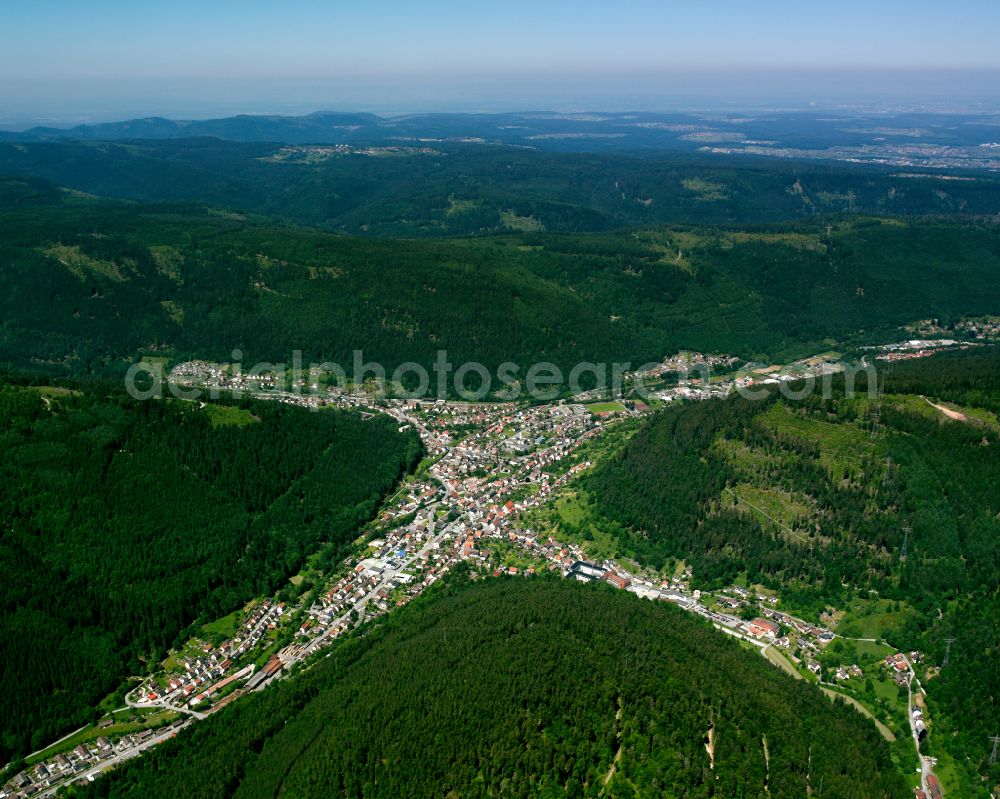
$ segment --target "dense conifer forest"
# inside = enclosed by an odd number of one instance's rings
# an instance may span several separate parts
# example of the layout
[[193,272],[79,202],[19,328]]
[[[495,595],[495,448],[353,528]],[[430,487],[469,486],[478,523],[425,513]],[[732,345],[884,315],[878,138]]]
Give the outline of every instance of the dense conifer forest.
[[567,371],[580,361],[647,363],[684,348],[766,358],[798,356],[863,338],[902,335],[899,326],[930,315],[947,321],[1000,308],[1000,234],[995,227],[968,222],[844,218],[741,230],[724,228],[667,228],[578,236],[528,232],[478,239],[418,241],[354,238],[250,220],[224,212],[179,206],[140,206],[81,198],[29,179],[0,182],[0,275],[6,290],[0,298],[0,364],[78,375],[120,375],[140,353],[177,360],[199,357],[228,362],[237,348],[247,361],[287,363],[298,348],[307,362],[333,360],[351,371],[354,349],[391,370],[409,360],[429,366],[443,348],[453,364],[476,360],[492,370],[504,362],[552,361]]
[[[948,748],[975,773],[985,773],[997,713],[996,616],[1000,572],[1000,353],[984,348],[897,365],[885,378],[882,398],[872,399],[862,379],[853,398],[845,397],[842,383],[828,400],[816,394],[796,402],[774,393],[758,402],[739,397],[672,407],[650,418],[625,449],[584,479],[592,518],[578,527],[596,526],[617,536],[623,553],[654,566],[685,559],[702,586],[723,586],[738,580],[780,588],[784,607],[815,616],[826,608],[845,608],[859,600],[889,600],[906,610],[883,636],[899,648],[927,651],[933,666],[942,663],[946,638],[955,638],[949,668],[932,671],[926,685],[933,706],[941,711],[935,742]],[[962,421],[947,419],[931,402],[947,401],[967,417]]]
[[824,797],[884,799],[909,795],[878,732],[853,710],[788,677],[760,657],[682,611],[601,586],[541,577],[491,580],[477,585],[459,578],[338,645],[307,672],[230,707],[88,788],[86,797],[174,797],[180,784],[192,799],[274,797],[609,796],[801,798],[822,789]]
[[81,141],[0,143],[0,174],[38,177],[61,186],[99,196],[145,202],[194,202],[271,216],[329,230],[365,236],[420,237],[487,235],[518,229],[539,229],[562,233],[598,232],[662,224],[758,224],[815,218],[833,214],[942,215],[989,217],[1000,212],[997,179],[980,170],[973,179],[951,181],[933,173],[851,164],[667,152],[548,152],[536,149],[439,141],[429,145],[386,140],[396,150],[372,154],[335,152],[330,148],[289,148],[259,134],[254,141],[234,142],[206,136],[167,141]]
[[400,476],[414,466],[422,447],[414,433],[401,434],[387,417],[365,419],[349,412],[312,412],[275,403],[205,406],[176,400],[139,402],[126,398],[118,387],[29,385],[8,376],[0,386],[0,561],[4,575],[0,595],[0,657],[5,667],[0,696],[0,760],[26,753],[91,718],[89,709],[146,662],[160,658],[190,624],[223,616],[253,597],[278,589],[322,543],[330,560],[343,551]]

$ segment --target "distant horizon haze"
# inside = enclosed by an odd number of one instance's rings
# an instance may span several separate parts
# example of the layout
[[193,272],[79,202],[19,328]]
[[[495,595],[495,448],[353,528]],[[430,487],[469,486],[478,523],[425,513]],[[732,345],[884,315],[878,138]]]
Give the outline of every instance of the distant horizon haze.
[[385,0],[375,5],[309,0],[280,4],[260,0],[193,2],[35,0],[29,4],[7,4],[0,33],[0,125],[71,124],[158,115],[192,119],[246,113],[298,113],[330,107],[377,112],[540,110],[544,108],[654,111],[729,108],[854,106],[998,111],[1000,102],[1000,4],[992,0],[954,0],[946,6],[931,0],[839,0],[835,3],[720,0],[712,4],[638,0],[623,4],[600,0],[488,3],[477,0]]
[[528,111],[659,112],[820,111],[1000,113],[1000,70],[756,70],[566,73],[450,76],[414,75],[405,77],[359,76],[353,78],[184,80],[168,79],[65,80],[37,79],[15,81],[0,78],[0,129],[19,130],[34,126],[64,127],[156,116],[181,120],[194,120],[248,114],[300,115],[324,111],[367,112],[388,116],[415,113],[492,113]]

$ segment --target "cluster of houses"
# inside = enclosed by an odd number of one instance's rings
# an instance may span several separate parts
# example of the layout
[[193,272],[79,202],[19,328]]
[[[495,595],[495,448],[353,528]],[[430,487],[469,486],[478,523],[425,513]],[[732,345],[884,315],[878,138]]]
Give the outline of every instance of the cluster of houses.
[[905,654],[901,652],[886,656],[884,663],[885,667],[889,669],[895,682],[899,685],[904,685],[909,682],[910,672],[910,664]]
[[[200,653],[178,659],[179,669],[146,681],[135,693],[136,705],[196,708],[225,694],[240,681],[254,676],[255,667],[252,663],[237,669],[236,661],[256,648],[268,632],[276,627],[287,608],[284,604],[265,600],[255,606],[241,624],[238,633],[217,647],[204,643]],[[26,797],[86,772],[91,780],[101,764],[148,742],[158,732],[148,729],[125,735],[112,742],[105,735],[60,754],[18,775],[0,790],[0,797]],[[174,729],[186,721],[178,718],[170,727]]]
[[994,317],[983,318],[985,319],[963,321],[956,324],[955,329],[968,333],[978,339],[993,340],[1000,339],[1000,318]]
[[740,359],[735,356],[724,354],[705,354],[697,352],[683,351],[666,358],[659,364],[649,369],[636,373],[637,378],[643,379],[663,377],[672,374],[676,374],[682,377],[699,376],[707,379],[713,370],[722,371],[730,369],[739,363]]
[[516,575],[522,572],[522,568],[512,565],[505,565],[502,558],[497,555],[489,545],[491,541],[505,541],[519,548],[525,555],[529,561],[534,561],[538,566],[530,565],[523,568],[525,574],[533,574],[540,570],[559,571],[561,562],[572,562],[571,549],[549,538],[543,540],[536,537],[533,532],[512,528],[505,533],[485,533],[478,531],[466,537],[456,549],[456,556],[464,560],[479,564],[495,576],[503,574]]
[[[773,621],[791,628],[801,636],[805,636],[814,641],[816,646],[825,648],[835,637],[834,633],[827,629],[813,625],[801,619],[796,618],[775,609],[766,609],[763,614]],[[767,602],[776,603],[776,597],[766,597]]]
[[928,337],[951,333],[959,333],[980,340],[991,340],[1000,339],[1000,317],[991,316],[974,319],[964,320],[951,324],[945,324],[939,319],[924,319],[906,327],[907,330],[918,335]]
[[856,663],[849,666],[844,665],[837,668],[835,674],[835,679],[840,682],[848,680],[857,677],[862,677],[864,672]]
[[428,155],[441,155],[441,151],[425,146],[391,145],[367,146],[359,147],[346,144],[330,144],[328,145],[296,145],[282,146],[271,155],[260,160],[279,162],[308,163],[312,164],[335,158],[354,155],[361,156],[381,156],[389,154]]
[[[307,619],[299,630],[300,635],[313,638],[321,634],[337,637],[347,630],[351,622],[345,617],[361,599],[373,594],[367,608],[385,612],[391,607],[390,596],[395,589],[421,583],[413,575],[400,569],[409,551],[429,535],[429,527],[415,522],[409,526],[413,529],[396,541],[373,541],[377,548],[375,555],[359,562],[350,573],[341,578],[326,590],[322,596],[307,611]],[[434,568],[435,553],[429,550],[424,558],[418,559],[417,570],[424,568],[429,571]]]
[[821,650],[827,646],[834,638],[834,633],[824,628],[815,626],[805,621],[773,609],[763,611],[773,624],[779,624],[792,629],[795,635],[794,640],[790,635],[776,636],[773,644],[785,650],[788,657],[796,665],[800,665],[804,659],[806,668],[818,677],[822,677],[822,666],[816,658]]
[[728,594],[732,594],[734,598],[730,599],[726,595],[722,594],[716,596],[716,600],[729,606],[734,608],[739,607],[746,603],[755,601],[765,605],[775,605],[777,602],[777,597],[773,595],[758,592],[756,593],[739,585],[732,585],[725,589]]
[[[470,475],[480,475],[504,467],[517,466],[520,473],[528,476],[528,482],[538,482],[546,466],[562,458],[579,443],[581,436],[594,433],[601,423],[594,421],[583,405],[573,404],[522,409],[496,415],[485,420],[488,424],[456,445],[446,463],[441,464],[441,477],[445,482],[462,479]],[[496,496],[502,494],[505,489],[516,488],[515,481],[502,482],[494,480]]]
[[952,339],[915,339],[871,348],[876,350],[875,356],[876,360],[889,362],[923,358],[948,349],[965,349],[977,345]]
[[325,160],[333,157],[347,155],[352,152],[351,146],[344,144],[332,144],[334,145],[283,146],[265,160],[282,161],[302,161],[313,162]]
[[844,364],[824,357],[818,357],[796,362],[787,366],[774,366],[760,367],[731,378],[711,380],[713,370],[730,371],[740,362],[736,357],[724,355],[713,355],[707,356],[695,353],[683,353],[667,360],[657,368],[638,374],[642,378],[655,378],[671,373],[678,374],[677,384],[655,392],[655,396],[663,402],[679,400],[692,400],[696,401],[726,397],[735,389],[748,389],[761,386],[772,386],[839,373],[845,370]]
[[[835,637],[833,632],[767,606],[776,604],[777,597],[762,593],[754,593],[740,586],[731,586],[725,591],[732,596],[722,593],[713,596],[719,606],[734,611],[755,600],[761,605],[762,615],[746,623],[731,616],[725,616],[698,605],[694,608],[711,619],[732,628],[738,633],[770,643],[779,648],[786,650],[785,655],[797,666],[805,662],[805,667],[817,676],[822,676],[822,667],[816,657]],[[859,676],[863,673],[856,664],[838,669],[838,679],[848,679],[852,676]],[[699,592],[694,591],[695,600],[700,599]],[[787,634],[782,634],[783,627],[791,631]]]
[[[21,771],[0,788],[0,799],[25,799],[63,782],[84,779],[85,774],[98,771],[103,764],[132,750],[146,742],[158,733],[148,729],[121,736],[113,741],[104,735],[77,745],[71,749]],[[170,725],[169,729],[174,729],[183,723],[179,720]]]
[[265,599],[254,607],[243,621],[237,634],[215,647],[210,644],[204,644],[201,655],[181,658],[179,662],[184,670],[166,674],[162,679],[162,684],[153,680],[138,693],[151,704],[161,701],[186,703],[191,709],[198,706],[237,680],[250,675],[244,667],[234,674],[229,673],[239,659],[259,646],[269,631],[275,629],[286,611],[286,604]]
[[[441,458],[430,468],[430,478],[407,485],[381,517],[385,538],[370,542],[369,556],[354,565],[352,571],[335,581],[306,612],[307,617],[298,634],[313,640],[341,635],[352,624],[351,612],[364,599],[366,613],[383,612],[410,599],[439,578],[459,559],[485,559],[476,542],[484,537],[511,538],[522,546],[534,547],[545,560],[560,556],[558,550],[527,532],[511,528],[513,516],[547,497],[555,488],[588,464],[578,464],[556,479],[545,468],[563,458],[596,426],[582,405],[517,410],[512,404],[487,406],[465,403],[408,401],[407,406],[415,421],[426,441],[444,448]],[[514,452],[506,444],[511,438],[530,442],[536,449],[525,454]],[[517,502],[509,497],[530,484],[535,490]],[[480,428],[457,443],[452,443],[465,426]]]

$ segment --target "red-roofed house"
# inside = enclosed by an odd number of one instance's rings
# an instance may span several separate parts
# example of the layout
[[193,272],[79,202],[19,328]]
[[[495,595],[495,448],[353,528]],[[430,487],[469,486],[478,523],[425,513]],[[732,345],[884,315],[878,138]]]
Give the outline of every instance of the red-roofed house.
[[772,621],[760,618],[755,618],[749,624],[749,630],[750,634],[759,638],[764,637],[775,638],[780,630],[779,625]]

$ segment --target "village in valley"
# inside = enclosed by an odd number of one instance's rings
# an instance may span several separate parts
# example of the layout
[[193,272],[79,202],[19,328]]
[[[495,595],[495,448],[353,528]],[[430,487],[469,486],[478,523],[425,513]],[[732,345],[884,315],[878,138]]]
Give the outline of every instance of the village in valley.
[[[653,387],[646,399],[600,397],[596,393],[536,404],[397,399],[334,391],[304,393],[279,386],[255,384],[217,365],[194,361],[175,368],[172,377],[186,386],[210,387],[216,391],[259,391],[258,397],[316,408],[330,406],[391,415],[402,430],[413,429],[422,437],[426,459],[386,502],[355,543],[354,554],[323,573],[307,564],[290,587],[307,579],[311,588],[260,599],[206,627],[144,678],[136,678],[120,709],[28,759],[25,768],[0,789],[0,797],[50,796],[69,783],[87,780],[163,741],[229,703],[309,666],[310,656],[373,619],[411,601],[453,570],[466,569],[473,579],[514,578],[550,571],[569,579],[602,583],[654,601],[665,601],[698,615],[798,678],[817,682],[826,693],[843,697],[875,722],[883,736],[895,741],[897,732],[912,736],[921,772],[921,793],[936,799],[941,790],[930,759],[920,755],[918,746],[931,724],[914,666],[921,654],[898,652],[883,640],[839,637],[835,623],[817,625],[780,610],[780,596],[759,586],[735,585],[711,593],[691,587],[691,571],[682,562],[671,574],[655,573],[611,557],[593,558],[582,541],[562,541],[534,525],[537,510],[567,490],[571,481],[601,456],[606,440],[629,435],[639,418],[658,404],[723,396],[736,389],[830,375],[846,368],[830,353],[783,367],[747,367],[731,356],[683,353],[638,376]],[[884,346],[876,354],[929,351],[945,344],[922,342],[920,347]],[[856,697],[881,696],[879,716]],[[129,714],[131,724],[117,724],[116,714]]]

